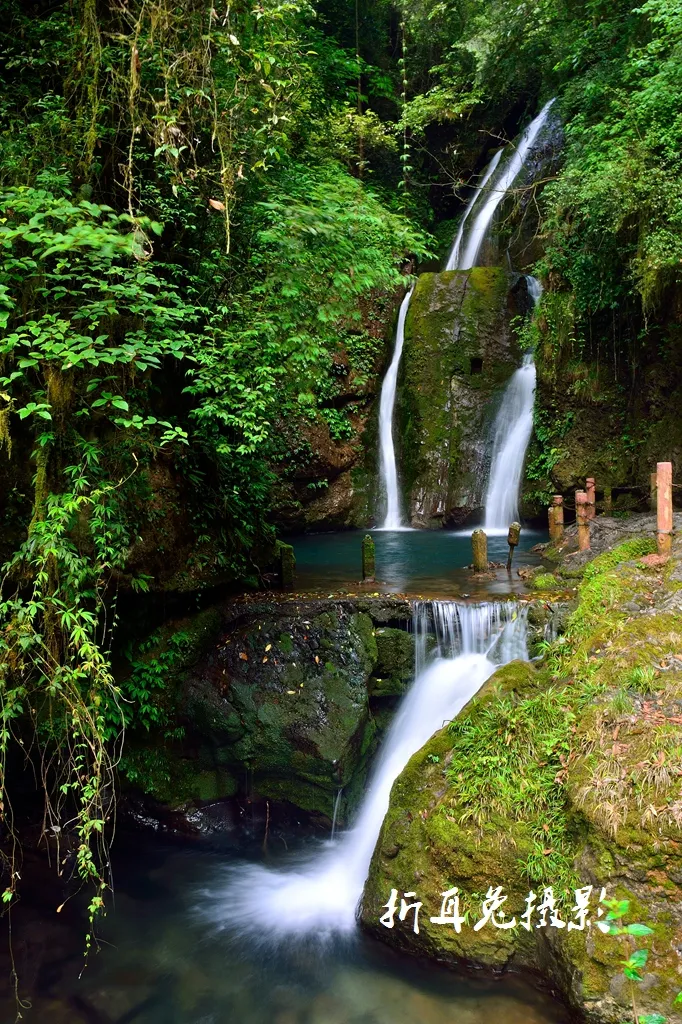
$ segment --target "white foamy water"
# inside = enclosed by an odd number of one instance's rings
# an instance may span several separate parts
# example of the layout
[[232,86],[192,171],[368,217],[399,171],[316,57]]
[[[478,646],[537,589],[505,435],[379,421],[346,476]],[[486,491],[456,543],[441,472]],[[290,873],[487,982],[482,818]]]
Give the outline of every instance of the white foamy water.
[[538,115],[528,126],[521,137],[517,147],[508,162],[504,165],[499,178],[495,178],[490,185],[485,201],[479,206],[460,258],[453,269],[465,270],[475,266],[480,249],[495,212],[507,192],[511,187],[523,167],[527,156],[547,120],[550,108],[555,101],[551,99],[542,109]]
[[458,230],[446,263],[445,270],[449,271],[460,269],[459,264],[461,249],[465,226],[469,217],[475,206],[480,203],[481,199],[484,195],[484,191],[490,179],[497,168],[504,150],[500,149],[493,157],[487,167],[479,186],[475,192],[466,208],[459,225]]
[[488,488],[485,500],[485,529],[488,533],[505,532],[511,523],[519,520],[519,496],[524,460],[532,430],[536,371],[532,356],[527,354],[522,365],[512,376],[505,390],[493,429],[492,457]]
[[386,513],[383,525],[383,530],[397,530],[404,529],[401,518],[399,490],[393,433],[393,423],[398,371],[404,343],[404,331],[406,318],[413,291],[412,287],[404,297],[399,312],[393,356],[382,385],[379,416],[380,460],[381,479],[386,500]]
[[[229,869],[225,887],[209,894],[210,904],[204,911],[217,925],[267,942],[289,936],[321,938],[355,931],[356,911],[389,800],[392,785],[411,757],[444,724],[451,720],[490,676],[498,663],[517,657],[527,657],[525,611],[508,602],[466,606],[452,602],[418,602],[415,612],[417,678],[404,698],[385,739],[354,826],[335,841],[321,844],[315,853],[283,867],[274,868],[247,863]],[[426,658],[426,633],[436,634],[435,658]]]
[[[522,366],[514,373],[505,390],[500,408],[493,425],[492,456],[488,487],[485,502],[485,529],[490,535],[506,533],[510,524],[519,520],[519,497],[525,457],[532,430],[536,374],[532,353],[528,353],[524,358]],[[542,296],[542,285],[537,278],[527,275],[526,279],[529,294],[535,307]]]

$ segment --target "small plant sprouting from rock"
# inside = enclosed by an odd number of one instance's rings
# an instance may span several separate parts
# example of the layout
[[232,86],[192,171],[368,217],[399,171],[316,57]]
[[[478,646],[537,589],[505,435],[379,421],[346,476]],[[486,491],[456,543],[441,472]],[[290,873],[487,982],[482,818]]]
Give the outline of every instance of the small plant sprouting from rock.
[[649,953],[648,949],[636,949],[635,939],[653,935],[653,929],[641,923],[624,924],[624,919],[629,913],[630,901],[613,899],[609,901],[605,899],[601,901],[608,911],[606,918],[609,928],[608,934],[616,936],[625,936],[631,950],[626,960],[621,961],[623,974],[630,984],[630,994],[634,1024],[666,1024],[666,1017],[658,1013],[639,1015],[637,1005],[636,985],[642,982],[643,978],[642,972],[646,965]]

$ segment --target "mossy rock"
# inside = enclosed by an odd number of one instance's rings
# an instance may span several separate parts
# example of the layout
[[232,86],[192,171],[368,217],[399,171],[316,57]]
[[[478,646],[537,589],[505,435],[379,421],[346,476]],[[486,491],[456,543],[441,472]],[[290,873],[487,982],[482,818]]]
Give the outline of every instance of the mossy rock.
[[518,311],[510,297],[510,277],[504,269],[493,267],[478,267],[471,270],[422,274],[417,281],[405,324],[405,341],[397,403],[399,460],[405,493],[409,495],[410,516],[414,525],[433,527],[461,522],[468,514],[482,506],[486,473],[486,447],[480,443],[495,412],[492,396],[499,397],[502,387],[520,363],[520,351],[509,322]]
[[375,638],[377,650],[377,659],[371,684],[371,693],[372,697],[393,696],[400,696],[404,693],[414,676],[415,650],[414,635],[402,630],[388,627],[376,629]]
[[[235,606],[233,622],[216,640],[209,656],[191,675],[186,689],[184,713],[192,734],[199,734],[200,763],[216,764],[243,780],[248,779],[250,798],[281,801],[331,818],[337,793],[343,787],[345,817],[360,796],[367,766],[377,741],[377,728],[369,708],[369,694],[380,660],[374,621],[365,608],[373,608],[372,602],[321,600],[303,603],[254,602]],[[405,656],[413,663],[412,639],[403,631],[390,628],[381,640],[387,659],[391,640],[394,651],[392,672],[397,680],[406,673]],[[380,615],[387,616],[389,600],[378,601]],[[404,618],[405,601],[398,604]]]

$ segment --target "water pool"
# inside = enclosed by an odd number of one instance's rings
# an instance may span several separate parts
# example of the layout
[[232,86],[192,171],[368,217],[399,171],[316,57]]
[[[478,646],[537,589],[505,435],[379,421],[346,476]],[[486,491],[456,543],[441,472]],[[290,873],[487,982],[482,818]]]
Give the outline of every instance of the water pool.
[[[57,916],[53,885],[33,886],[29,897],[15,910],[14,950],[22,991],[32,1005],[21,1011],[26,1024],[227,1024],[488,1024],[492,1019],[508,1024],[566,1024],[568,1018],[563,1007],[513,975],[494,981],[460,977],[444,969],[420,965],[363,936],[324,947],[288,944],[278,949],[262,949],[243,938],[233,938],[207,924],[203,909],[219,896],[222,873],[236,852],[170,845],[138,835],[117,844],[115,906],[106,918],[101,947],[83,972],[82,950],[85,924],[73,900]],[[0,1000],[0,1019],[8,1024],[16,1017],[13,999],[5,989]]]
[[[464,567],[471,563],[471,532],[411,530],[391,531],[371,531],[376,547],[376,569],[377,583],[371,585],[371,590],[386,593],[405,593],[450,598],[465,596],[480,597],[524,592],[524,584],[515,571],[520,567],[539,564],[541,556],[529,550],[535,545],[548,539],[545,532],[522,530],[520,544],[515,553],[511,576],[503,568],[476,577]],[[361,541],[367,531],[348,531],[324,534],[311,534],[288,539],[294,546],[297,563],[297,589],[325,593],[335,590],[357,588],[361,575]],[[488,555],[490,562],[506,562],[508,550],[505,535],[488,537]]]

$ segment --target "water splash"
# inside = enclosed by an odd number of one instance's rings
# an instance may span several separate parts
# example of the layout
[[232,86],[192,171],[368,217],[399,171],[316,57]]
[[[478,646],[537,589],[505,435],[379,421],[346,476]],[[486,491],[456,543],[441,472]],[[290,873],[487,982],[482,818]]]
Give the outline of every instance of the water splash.
[[400,530],[405,528],[402,524],[400,508],[400,500],[393,433],[393,417],[394,413],[398,371],[403,348],[405,322],[413,291],[412,287],[404,297],[399,312],[393,356],[382,385],[379,416],[380,456],[380,468],[383,487],[386,498],[386,514],[382,529],[387,530]]
[[[315,853],[278,869],[248,863],[228,870],[228,879],[221,892],[208,894],[206,915],[217,925],[265,943],[291,937],[320,939],[355,932],[356,912],[378,835],[388,807],[392,785],[411,757],[441,726],[452,719],[490,676],[498,663],[512,657],[525,656],[526,619],[524,611],[511,602],[466,605],[453,602],[418,602],[414,612],[418,674],[401,705],[388,732],[354,826],[337,840],[320,844]],[[434,650],[428,655],[429,635]]]
[[527,127],[509,161],[505,164],[499,177],[494,180],[492,186],[488,191],[488,196],[476,216],[468,236],[464,250],[456,265],[456,269],[463,270],[469,269],[476,265],[476,261],[485,236],[497,208],[521,171],[527,156],[547,120],[549,112],[555,100],[553,98],[545,105],[537,116]]

